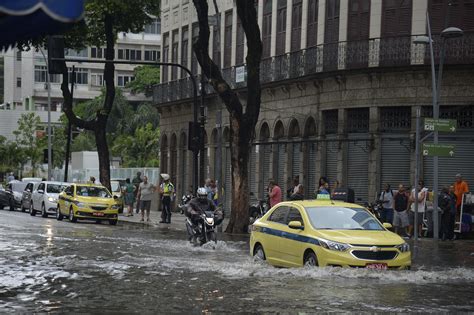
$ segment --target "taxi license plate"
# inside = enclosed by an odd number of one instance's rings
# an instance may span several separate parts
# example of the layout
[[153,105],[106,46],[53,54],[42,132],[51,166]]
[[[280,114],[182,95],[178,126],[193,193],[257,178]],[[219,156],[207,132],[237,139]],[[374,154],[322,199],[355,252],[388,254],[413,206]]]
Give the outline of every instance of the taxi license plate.
[[94,211],[93,216],[97,216],[102,217],[104,216],[104,213],[100,212],[95,212]]
[[383,263],[373,263],[371,264],[367,264],[366,267],[368,269],[385,270],[387,270],[388,267],[387,264]]

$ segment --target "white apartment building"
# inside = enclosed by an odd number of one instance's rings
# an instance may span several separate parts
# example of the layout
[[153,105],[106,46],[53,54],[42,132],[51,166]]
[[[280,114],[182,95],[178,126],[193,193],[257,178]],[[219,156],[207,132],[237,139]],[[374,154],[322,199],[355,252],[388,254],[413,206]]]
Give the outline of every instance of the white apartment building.
[[[25,111],[37,111],[42,121],[46,123],[47,115],[48,93],[46,81],[47,71],[45,56],[47,57],[47,51],[42,52],[31,50],[22,52],[15,48],[8,51],[4,54],[4,105],[0,108],[0,135],[13,139],[12,131],[16,129],[17,118]],[[161,24],[159,19],[154,19],[152,23],[145,26],[144,32],[136,34],[130,33],[119,33],[115,49],[115,59],[119,61],[159,61],[161,40],[160,29]],[[96,63],[83,62],[67,63],[70,72],[74,64],[76,70],[74,97],[76,102],[92,99],[100,95],[101,89],[104,84],[103,73],[104,64]],[[62,94],[60,89],[61,81],[61,75],[51,75],[52,122],[56,122],[61,114]],[[124,88],[129,81],[134,80],[134,71],[135,65],[117,64],[115,68],[115,86]],[[78,52],[70,50],[66,51],[66,57],[89,59],[105,59],[105,47],[88,47]],[[124,94],[129,101],[139,102],[151,100],[142,94],[132,94],[129,90],[124,89]]]

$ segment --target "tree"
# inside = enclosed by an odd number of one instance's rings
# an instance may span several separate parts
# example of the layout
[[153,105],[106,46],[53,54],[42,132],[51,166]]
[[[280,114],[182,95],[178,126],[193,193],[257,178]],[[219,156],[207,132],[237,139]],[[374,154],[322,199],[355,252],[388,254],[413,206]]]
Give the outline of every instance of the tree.
[[13,141],[9,141],[4,137],[0,135],[0,172],[4,173],[10,171],[21,169],[24,163],[25,159],[25,154],[23,149],[19,147],[17,143]]
[[209,82],[224,103],[229,113],[230,125],[230,136],[232,179],[232,202],[233,210],[226,232],[233,233],[246,233],[248,224],[248,206],[249,200],[248,167],[250,148],[259,114],[261,101],[260,66],[262,51],[262,45],[254,1],[235,1],[238,15],[246,37],[248,50],[246,58],[247,70],[247,94],[245,110],[238,96],[224,79],[219,68],[212,60],[209,55],[209,42],[210,32],[208,18],[208,5],[207,0],[193,0],[199,23],[199,37],[193,44],[193,50],[204,74],[208,78]]
[[[106,46],[105,59],[109,61],[114,61],[114,46],[116,39],[116,34],[120,32],[141,32],[145,24],[151,21],[149,14],[158,14],[160,1],[152,0],[90,0],[86,2],[84,23],[80,24],[69,33],[66,39],[66,47],[76,47],[81,45]],[[72,95],[69,89],[68,70],[64,61],[63,63],[63,80],[61,87],[64,99],[64,111],[71,123],[76,126],[94,133],[99,159],[99,172],[100,182],[110,190],[110,160],[106,129],[109,116],[112,110],[116,93],[114,82],[114,63],[106,63],[104,67],[105,93],[101,107],[97,110],[93,118],[85,119],[76,115],[72,107]]]
[[21,115],[18,121],[18,129],[12,132],[16,138],[18,145],[23,149],[25,157],[30,161],[33,175],[34,177],[39,163],[43,154],[44,146],[40,144],[40,140],[38,138],[36,133],[39,129],[40,122],[40,118],[34,113],[27,113]]
[[134,74],[135,79],[129,82],[126,87],[131,89],[132,93],[143,93],[148,96],[151,96],[152,90],[153,85],[160,83],[160,69],[158,66],[147,65],[143,66],[135,67]]

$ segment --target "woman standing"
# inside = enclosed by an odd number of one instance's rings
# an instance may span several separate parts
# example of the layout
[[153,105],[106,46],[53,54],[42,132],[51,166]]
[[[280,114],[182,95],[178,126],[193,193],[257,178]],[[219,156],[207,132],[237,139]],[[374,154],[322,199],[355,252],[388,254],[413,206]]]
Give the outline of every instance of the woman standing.
[[128,216],[133,216],[133,205],[135,201],[135,192],[136,188],[132,183],[131,185],[130,180],[128,177],[125,182],[124,192],[124,202],[127,207],[128,214],[125,216],[130,217]]

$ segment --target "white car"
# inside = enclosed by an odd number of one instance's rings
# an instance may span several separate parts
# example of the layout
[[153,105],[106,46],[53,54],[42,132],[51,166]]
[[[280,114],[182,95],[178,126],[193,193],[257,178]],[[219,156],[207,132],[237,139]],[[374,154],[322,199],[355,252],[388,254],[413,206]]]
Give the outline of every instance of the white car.
[[58,195],[70,184],[62,182],[46,181],[42,181],[33,192],[31,197],[30,208],[30,215],[34,217],[39,210],[42,216],[46,218],[49,214],[56,214]]

